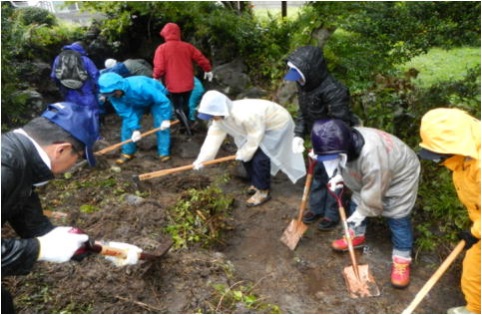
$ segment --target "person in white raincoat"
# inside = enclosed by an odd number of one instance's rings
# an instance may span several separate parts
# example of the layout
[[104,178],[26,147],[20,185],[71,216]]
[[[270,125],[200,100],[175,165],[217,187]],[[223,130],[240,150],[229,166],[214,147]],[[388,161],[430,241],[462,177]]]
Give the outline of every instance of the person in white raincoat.
[[271,101],[259,99],[247,99],[232,101],[225,95],[217,91],[212,90],[205,93],[201,101],[198,111],[198,118],[212,121],[199,154],[193,165],[196,170],[202,168],[202,162],[214,159],[221,145],[227,134],[232,136],[238,149],[236,155],[236,160],[242,161],[251,180],[251,187],[247,190],[252,196],[247,202],[247,206],[257,206],[269,200],[270,196],[271,175],[275,176],[280,169],[286,174],[293,183],[307,174],[302,153],[293,153],[291,145],[294,134],[294,123],[290,114],[285,108]]
[[[324,163],[329,177],[336,169],[339,174],[331,178],[328,185],[342,181],[352,192],[351,202],[347,222],[354,235],[352,239],[354,246],[361,246],[365,241],[366,217],[374,217],[381,216],[385,217],[392,235],[392,261],[391,284],[398,289],[408,287],[410,280],[411,253],[413,245],[413,235],[411,219],[410,215],[417,198],[419,176],[420,172],[420,162],[415,152],[407,145],[395,136],[378,129],[363,127],[350,127],[340,119],[318,120],[314,125],[311,135],[314,153],[318,161]],[[332,242],[332,249],[340,251],[346,251],[348,247],[346,239],[342,238]]]

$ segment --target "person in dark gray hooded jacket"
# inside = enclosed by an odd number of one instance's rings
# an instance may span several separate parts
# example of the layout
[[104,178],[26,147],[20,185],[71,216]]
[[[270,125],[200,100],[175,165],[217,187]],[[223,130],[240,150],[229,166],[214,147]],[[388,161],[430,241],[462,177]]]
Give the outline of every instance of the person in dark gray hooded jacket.
[[[350,97],[349,90],[342,84],[332,77],[328,70],[321,48],[313,46],[304,46],[291,53],[287,59],[290,70],[283,79],[297,82],[299,110],[295,122],[295,137],[292,143],[293,152],[299,153],[304,152],[304,137],[310,134],[315,121],[321,119],[336,118],[342,120],[351,126],[359,124],[357,117],[353,114],[350,105]],[[308,224],[316,221],[321,218],[318,228],[323,231],[334,229],[339,221],[339,216],[336,201],[327,191],[326,187],[328,176],[322,163],[316,163],[309,201],[309,210],[304,214],[303,221]]]

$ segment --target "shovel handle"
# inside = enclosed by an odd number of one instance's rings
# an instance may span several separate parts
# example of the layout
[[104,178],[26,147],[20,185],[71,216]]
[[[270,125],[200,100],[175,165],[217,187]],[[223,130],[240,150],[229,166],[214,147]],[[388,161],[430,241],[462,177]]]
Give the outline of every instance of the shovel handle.
[[461,240],[454,249],[444,261],[441,265],[431,277],[417,294],[414,299],[406,309],[401,314],[411,314],[419,304],[426,295],[441,277],[459,254],[461,253],[465,245],[465,241]]
[[[138,176],[137,178],[142,181],[148,179],[157,178],[155,177],[160,177],[171,174],[184,171],[193,169],[193,165],[192,164],[179,167],[168,169],[156,171],[139,175]],[[208,161],[201,163],[205,166],[224,162],[234,160],[236,156],[234,155],[216,159]]]
[[[127,258],[127,253],[125,250],[109,246],[98,242],[94,242],[94,243],[89,245],[87,249],[92,252],[94,252],[104,256],[110,256],[117,257],[123,259]],[[153,260],[159,257],[156,255],[144,252],[139,253],[139,259],[142,260]]]
[[304,187],[301,204],[300,205],[298,216],[298,221],[302,221],[302,218],[307,205],[308,197],[310,191],[313,178],[314,170],[314,169],[316,165],[316,160],[312,160],[309,156],[308,159],[308,170]]
[[[125,144],[132,142],[132,139],[129,139],[124,141],[110,146],[98,151],[94,152],[95,155],[102,155],[106,153],[110,152],[124,145]],[[161,127],[158,127],[141,134],[141,138],[143,138],[156,132],[161,130]],[[176,120],[171,122],[171,126],[179,123],[179,120]]]

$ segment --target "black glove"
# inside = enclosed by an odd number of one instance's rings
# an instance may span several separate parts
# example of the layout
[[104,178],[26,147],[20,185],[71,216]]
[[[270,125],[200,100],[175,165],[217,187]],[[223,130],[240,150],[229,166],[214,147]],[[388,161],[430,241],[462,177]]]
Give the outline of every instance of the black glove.
[[472,235],[470,231],[461,231],[457,234],[460,240],[464,240],[465,241],[465,245],[464,249],[468,250],[469,249],[475,244],[479,241],[479,239]]

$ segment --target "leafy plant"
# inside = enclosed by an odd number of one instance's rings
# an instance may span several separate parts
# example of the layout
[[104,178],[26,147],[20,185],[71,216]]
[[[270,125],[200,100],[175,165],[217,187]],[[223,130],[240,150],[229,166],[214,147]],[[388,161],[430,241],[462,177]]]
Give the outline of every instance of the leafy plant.
[[224,284],[214,284],[213,286],[219,296],[219,300],[213,312],[216,313],[226,313],[230,312],[239,313],[240,308],[245,313],[250,310],[267,314],[281,314],[282,312],[278,305],[263,303],[263,299],[253,292],[255,285],[253,285],[244,281],[239,281],[228,287]]
[[172,223],[166,228],[166,232],[170,234],[175,242],[174,247],[179,248],[187,248],[194,244],[199,244],[203,247],[209,247],[221,241],[222,232],[231,229],[229,222],[229,213],[235,199],[229,195],[224,194],[220,188],[214,185],[211,185],[202,190],[190,189],[183,194],[176,204],[169,208],[169,212]]

